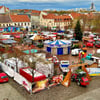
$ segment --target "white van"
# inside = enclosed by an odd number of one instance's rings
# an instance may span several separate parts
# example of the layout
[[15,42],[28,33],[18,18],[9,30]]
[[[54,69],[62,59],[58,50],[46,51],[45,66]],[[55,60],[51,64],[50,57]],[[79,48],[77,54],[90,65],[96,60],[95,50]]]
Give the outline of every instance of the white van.
[[78,55],[80,51],[83,51],[79,48],[75,48],[77,49],[72,49],[71,52],[72,57],[73,56],[77,56]]

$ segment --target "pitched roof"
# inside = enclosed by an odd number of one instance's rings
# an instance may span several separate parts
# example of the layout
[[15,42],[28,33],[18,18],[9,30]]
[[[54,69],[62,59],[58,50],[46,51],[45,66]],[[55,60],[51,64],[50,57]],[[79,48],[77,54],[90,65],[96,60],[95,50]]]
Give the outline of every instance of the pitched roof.
[[43,18],[46,19],[54,19],[55,17],[55,15],[53,14],[49,14],[47,15],[43,15]]
[[81,16],[82,16],[82,14],[74,12],[70,14],[72,15],[72,17],[76,19],[77,18]]
[[2,7],[4,6],[0,6],[0,10]]
[[54,19],[55,21],[56,22],[60,22],[58,21],[63,22],[67,21],[72,18],[68,15],[59,15],[49,14],[47,15],[43,15],[43,18],[46,19]]
[[37,10],[32,10],[32,13],[36,13],[40,14],[42,12]]
[[11,22],[10,16],[9,15],[5,15],[1,14],[0,17],[0,23],[7,23]]
[[28,16],[29,15],[10,15],[12,22],[30,22],[30,20]]
[[4,7],[4,8],[9,10],[9,8],[4,6],[1,6],[0,5],[0,9],[3,7]]

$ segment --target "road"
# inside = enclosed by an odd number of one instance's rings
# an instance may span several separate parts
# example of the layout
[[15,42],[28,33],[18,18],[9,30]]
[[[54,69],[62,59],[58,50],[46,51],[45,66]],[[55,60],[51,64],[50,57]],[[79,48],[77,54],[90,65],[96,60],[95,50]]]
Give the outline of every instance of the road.
[[0,84],[0,100],[7,100],[3,98],[8,98],[8,100],[100,100],[99,98],[100,98],[99,92],[100,90],[100,77],[93,77],[91,83],[90,81],[90,85],[87,87],[83,87],[77,86],[77,84],[73,82],[71,84],[69,88],[68,86],[68,88],[61,85],[53,87],[49,89],[47,89],[35,94],[32,94],[32,95],[27,92],[23,87],[19,85],[14,81],[11,78],[10,81],[8,83]]
[[13,86],[8,83],[3,83],[5,84],[0,84],[0,100],[26,100],[24,96],[19,93]]

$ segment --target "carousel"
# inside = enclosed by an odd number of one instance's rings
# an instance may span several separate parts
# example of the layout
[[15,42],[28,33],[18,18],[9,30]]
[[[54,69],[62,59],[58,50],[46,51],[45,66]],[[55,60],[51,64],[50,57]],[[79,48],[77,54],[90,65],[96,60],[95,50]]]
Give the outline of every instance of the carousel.
[[55,40],[57,41],[52,41],[47,43],[47,41],[44,45],[44,46],[47,52],[48,52],[55,55],[59,55],[70,54],[71,46],[71,42],[67,40]]

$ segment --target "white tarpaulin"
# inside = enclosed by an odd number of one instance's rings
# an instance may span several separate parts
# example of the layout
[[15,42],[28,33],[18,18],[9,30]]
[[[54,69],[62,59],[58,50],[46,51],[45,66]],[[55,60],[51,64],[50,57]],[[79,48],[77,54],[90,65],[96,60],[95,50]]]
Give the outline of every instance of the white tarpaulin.
[[21,75],[19,73],[15,73],[14,80],[21,85],[24,86],[27,91],[31,92],[32,90],[32,84],[26,79]]

